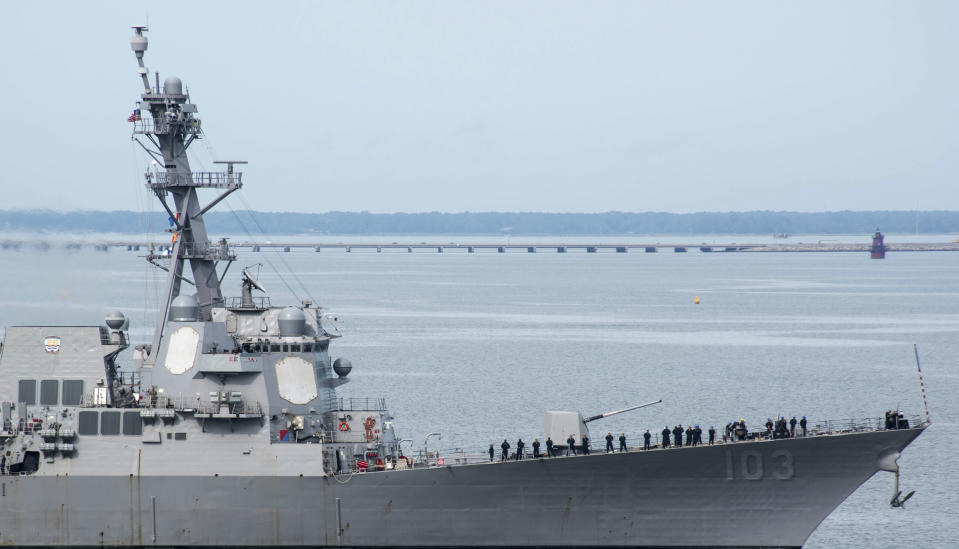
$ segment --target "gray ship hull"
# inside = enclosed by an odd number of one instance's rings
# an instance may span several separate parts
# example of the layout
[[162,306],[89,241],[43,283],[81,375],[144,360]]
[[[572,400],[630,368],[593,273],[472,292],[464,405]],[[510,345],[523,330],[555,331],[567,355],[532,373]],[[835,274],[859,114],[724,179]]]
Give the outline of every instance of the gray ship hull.
[[851,493],[880,469],[880,456],[903,449],[922,432],[923,427],[711,446],[359,474],[339,477],[299,475],[154,475],[146,471],[117,471],[105,466],[102,475],[31,475],[4,478],[0,506],[0,546],[528,546],[727,547],[800,547],[823,519]]

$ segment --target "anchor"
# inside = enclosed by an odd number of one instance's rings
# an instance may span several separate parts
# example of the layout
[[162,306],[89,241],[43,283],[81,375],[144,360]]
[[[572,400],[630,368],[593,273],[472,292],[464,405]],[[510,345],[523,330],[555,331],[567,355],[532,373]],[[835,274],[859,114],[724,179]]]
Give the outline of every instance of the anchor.
[[898,469],[895,473],[895,480],[894,495],[890,502],[890,505],[895,508],[900,508],[915,494],[915,490],[911,491],[902,498],[902,491],[899,490],[899,473]]
[[901,508],[915,494],[914,490],[903,496],[899,486],[900,472],[898,462],[901,453],[895,450],[889,449],[880,454],[878,461],[879,469],[895,473],[894,489],[894,495],[890,501],[890,505],[895,508]]

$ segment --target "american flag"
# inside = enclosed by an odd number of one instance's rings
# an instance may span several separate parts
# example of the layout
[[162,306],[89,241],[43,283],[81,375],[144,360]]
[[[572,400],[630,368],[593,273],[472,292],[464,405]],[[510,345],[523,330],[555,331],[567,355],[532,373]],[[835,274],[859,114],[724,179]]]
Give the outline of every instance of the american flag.
[[139,108],[138,108],[133,111],[133,113],[128,117],[127,121],[130,122],[141,120],[141,113]]

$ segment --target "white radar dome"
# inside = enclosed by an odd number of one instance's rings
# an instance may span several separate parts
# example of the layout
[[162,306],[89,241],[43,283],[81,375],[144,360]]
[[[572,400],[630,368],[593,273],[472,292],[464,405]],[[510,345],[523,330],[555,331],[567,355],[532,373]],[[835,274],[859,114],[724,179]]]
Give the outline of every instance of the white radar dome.
[[189,295],[181,295],[174,298],[170,306],[170,320],[181,322],[192,322],[198,320],[198,302],[195,296]]
[[111,330],[121,330],[126,322],[127,319],[123,313],[119,311],[113,311],[106,315],[105,322]]
[[174,76],[170,76],[164,80],[163,89],[165,94],[172,95],[182,95],[182,82],[180,78]]
[[282,337],[295,337],[303,335],[305,331],[306,321],[306,317],[302,310],[292,306],[286,308],[280,312],[277,318],[280,335]]

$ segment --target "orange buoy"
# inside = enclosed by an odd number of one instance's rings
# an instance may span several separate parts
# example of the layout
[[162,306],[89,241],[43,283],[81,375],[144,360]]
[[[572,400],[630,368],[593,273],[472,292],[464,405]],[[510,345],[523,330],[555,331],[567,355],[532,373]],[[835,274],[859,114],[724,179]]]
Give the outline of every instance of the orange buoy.
[[700,304],[700,300],[699,296],[696,296],[694,300],[694,304]]

